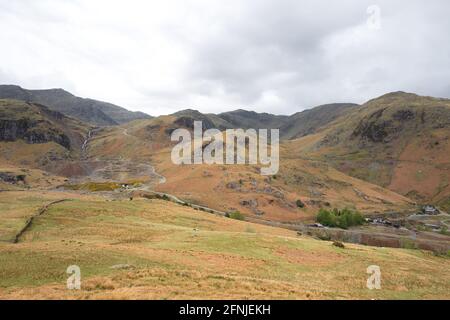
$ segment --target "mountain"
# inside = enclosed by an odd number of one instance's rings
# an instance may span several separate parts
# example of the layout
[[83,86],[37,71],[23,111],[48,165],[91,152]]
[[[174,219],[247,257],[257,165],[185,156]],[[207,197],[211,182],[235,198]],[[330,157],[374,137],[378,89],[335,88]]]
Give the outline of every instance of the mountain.
[[176,117],[189,118],[198,121],[203,121],[206,128],[216,128],[222,130],[236,128],[240,128],[244,129],[253,128],[257,129],[261,128],[265,128],[269,129],[274,128],[279,128],[289,116],[281,116],[264,113],[257,113],[253,111],[248,111],[240,109],[234,111],[217,114],[204,114],[196,110],[191,109],[187,109],[171,114]]
[[280,129],[281,134],[284,139],[293,139],[315,133],[321,128],[325,126],[340,117],[351,112],[360,106],[356,104],[346,103],[337,103],[331,104],[323,105],[297,113],[286,118]]
[[[363,212],[393,210],[396,203],[404,208],[408,206],[408,198],[420,203],[438,204],[445,208],[450,207],[450,164],[447,157],[450,152],[450,100],[419,96],[401,92],[394,92],[372,100],[360,106],[353,104],[336,104],[324,105],[289,116],[279,116],[242,110],[217,114],[204,114],[192,109],[184,110],[168,116],[133,121],[121,126],[112,126],[92,131],[92,126],[50,110],[40,104],[14,100],[4,100],[5,112],[2,116],[3,141],[13,141],[18,145],[1,144],[4,157],[15,163],[25,162],[37,169],[47,169],[61,176],[88,176],[101,167],[108,167],[111,161],[117,161],[116,175],[125,177],[129,172],[133,172],[133,178],[138,178],[136,165],[154,164],[168,178],[161,190],[182,195],[181,187],[187,189],[194,200],[214,206],[220,202],[213,197],[231,194],[226,209],[237,208],[246,213],[258,215],[262,212],[286,213],[282,217],[292,219],[302,218],[295,207],[296,199],[311,203],[306,210],[308,216],[327,203],[340,207],[353,205]],[[282,139],[280,172],[275,179],[260,178],[258,168],[253,166],[239,167],[230,171],[219,166],[184,167],[172,166],[170,162],[170,151],[173,144],[170,140],[170,134],[179,127],[191,129],[195,120],[202,120],[204,128],[281,128]],[[27,91],[9,87],[22,99],[28,99]],[[63,98],[69,94],[63,91],[56,91]],[[104,169],[101,177],[111,177]],[[253,194],[249,199],[243,199],[243,194]],[[236,181],[241,181],[245,184],[236,188]],[[88,148],[81,147],[88,139]],[[200,185],[192,183],[195,176]],[[229,183],[234,187],[230,190],[225,186]],[[48,146],[37,148],[36,143]],[[246,181],[250,184],[243,193]],[[202,179],[211,175],[215,179]],[[285,199],[276,198],[281,193]]]
[[203,129],[207,129],[216,128],[222,130],[230,128],[230,125],[226,123],[225,124],[218,121],[214,114],[203,114],[197,110],[189,109],[181,110],[171,115],[177,119],[174,123],[174,130],[176,125],[191,128],[193,129],[194,121],[202,121]]
[[152,118],[141,112],[132,112],[118,106],[112,104],[91,99],[79,98],[64,90],[60,89],[36,90],[27,90],[18,86],[10,85],[0,85],[0,99],[13,99],[31,102],[35,102],[47,106],[51,109],[91,124],[99,126],[104,126],[122,124],[134,120],[139,119]]
[[217,116],[233,126],[235,128],[241,128],[245,129],[250,128],[256,128],[254,129],[265,128],[269,129],[276,128],[280,128],[284,123],[288,116],[280,115],[276,115],[265,113],[259,113],[252,111],[248,111],[240,109],[234,111],[222,113],[217,115]]
[[238,128],[247,129],[251,128],[260,129],[280,129],[280,135],[281,139],[293,139],[317,132],[321,127],[325,126],[340,117],[349,113],[360,106],[356,104],[346,103],[334,103],[320,106],[296,113],[290,116],[254,112],[241,109],[233,111],[217,114],[203,114],[196,110],[188,109],[174,113],[173,116],[187,118],[198,121],[203,121],[205,128],[216,128],[223,130],[233,128]]
[[38,144],[52,142],[58,144],[68,150],[79,149],[85,137],[88,126],[59,112],[51,110],[43,105],[18,100],[0,99],[0,141],[13,142],[22,140],[29,144]]
[[[292,154],[290,141],[282,141],[280,148],[280,171],[274,176],[260,176],[260,165],[174,165],[171,160],[171,150],[175,143],[170,141],[170,133],[179,127],[192,128],[193,118],[201,119],[207,117],[206,127],[212,124],[212,118],[193,110],[185,110],[174,115],[158,117],[154,119],[135,121],[120,127],[109,127],[97,132],[89,143],[88,158],[107,163],[115,162],[113,176],[130,179],[131,164],[136,168],[151,164],[164,179],[164,183],[160,184],[156,183],[151,187],[157,190],[175,195],[190,202],[207,206],[222,211],[239,211],[252,219],[260,219],[272,221],[302,221],[311,219],[321,207],[355,207],[365,213],[400,212],[411,209],[411,201],[396,193],[365,181],[351,177],[320,161],[312,160]],[[299,199],[306,205],[302,209],[296,205]]]
[[315,138],[307,137],[298,141],[299,149],[303,155],[332,164],[339,170],[353,176],[390,189],[420,202],[430,202],[439,204],[446,208],[450,208],[450,163],[448,155],[450,154],[450,100],[430,97],[425,97],[403,92],[393,92],[372,100],[353,110],[321,130]]
[[[179,123],[186,124],[195,121],[204,121],[204,129],[215,128],[222,130],[230,128],[256,129],[263,128],[280,128],[280,135],[282,139],[292,139],[313,133],[321,127],[356,108],[358,105],[347,103],[325,105],[300,112],[290,116],[254,112],[241,109],[217,114],[203,114],[196,110],[188,109],[177,112],[172,115],[180,118]],[[152,117],[141,112],[132,112],[118,106],[109,103],[77,97],[68,92],[61,89],[37,90],[28,90],[12,85],[0,85],[0,99],[13,99],[38,103],[47,106],[51,109],[91,124],[99,126],[117,125],[140,119],[151,119]]]
[[8,99],[0,99],[0,165],[14,166],[24,168],[42,169],[48,172],[56,172],[59,167],[73,161],[78,160],[83,152],[83,145],[93,127],[78,120],[66,116],[59,112],[51,110],[40,104]]
[[[40,104],[23,100],[0,99],[0,257],[8,257],[0,260],[0,298],[91,298],[95,299],[192,298],[208,299],[291,298],[317,299],[330,298],[386,299],[393,298],[448,298],[449,294],[448,256],[450,245],[447,227],[448,215],[417,215],[419,208],[410,198],[419,197],[441,204],[449,193],[450,100],[432,98],[403,93],[393,93],[357,106],[323,106],[287,118],[239,110],[221,115],[203,114],[194,110],[185,110],[172,115],[148,119],[140,119],[119,125],[96,127]],[[259,127],[282,126],[292,121],[287,128],[289,139],[280,141],[280,171],[275,175],[261,176],[260,165],[229,165],[221,164],[175,165],[172,160],[173,142],[169,137],[176,128],[192,128],[194,120],[203,120],[205,128]],[[366,216],[368,223],[346,229],[312,225],[322,208],[330,211],[335,208],[357,210]],[[68,290],[61,274],[71,262],[76,250],[76,263],[85,270],[81,290]],[[383,290],[364,290],[367,266],[373,263],[382,266],[383,270],[401,270],[383,273]],[[427,198],[427,191],[436,194],[436,198]]]

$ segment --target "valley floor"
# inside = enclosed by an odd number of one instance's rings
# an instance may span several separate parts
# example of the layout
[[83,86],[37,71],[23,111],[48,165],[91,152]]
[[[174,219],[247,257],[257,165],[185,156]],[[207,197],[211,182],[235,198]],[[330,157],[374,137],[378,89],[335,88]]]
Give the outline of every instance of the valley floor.
[[[450,284],[449,257],[436,255],[426,251],[373,247],[345,244],[345,248],[334,247],[330,242],[299,236],[293,231],[224,218],[165,201],[140,199],[128,200],[114,200],[71,192],[0,192],[0,299],[316,299],[450,299]],[[369,265],[379,265],[382,273],[381,290],[370,290],[366,288],[367,275],[366,270]],[[68,290],[66,268],[77,264],[81,270],[81,290]]]

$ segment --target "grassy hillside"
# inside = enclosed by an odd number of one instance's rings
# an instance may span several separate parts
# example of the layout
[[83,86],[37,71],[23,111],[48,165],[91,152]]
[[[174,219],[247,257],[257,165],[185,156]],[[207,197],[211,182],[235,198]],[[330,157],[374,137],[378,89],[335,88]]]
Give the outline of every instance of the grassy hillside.
[[[319,161],[312,161],[294,154],[288,145],[282,144],[280,150],[280,172],[273,177],[260,176],[259,166],[235,165],[195,165],[177,166],[172,164],[170,134],[178,126],[177,122],[180,117],[170,116],[132,122],[122,127],[105,129],[97,133],[90,143],[88,153],[90,159],[130,161],[136,164],[150,164],[156,167],[156,171],[165,178],[164,183],[155,186],[157,190],[173,194],[187,201],[208,206],[221,211],[239,211],[250,217],[267,220],[286,221],[302,221],[312,219],[321,207],[349,207],[358,209],[365,213],[392,211],[403,211],[411,209],[409,200],[393,192],[348,176]],[[299,199],[306,205],[300,209],[296,203]]]
[[[435,256],[425,252],[401,249],[374,248],[347,244],[345,248],[334,247],[331,243],[298,236],[293,232],[215,216],[160,200],[108,201],[103,198],[61,193],[31,193],[0,193],[1,212],[0,227],[2,234],[14,234],[21,226],[20,220],[35,214],[38,208],[58,199],[67,199],[67,201],[49,206],[46,211],[36,218],[17,244],[0,242],[0,298],[67,299],[141,298],[164,299],[327,299],[360,298],[394,299],[449,298],[450,275],[447,271],[448,258]],[[66,267],[74,264],[80,266],[82,275],[82,291],[70,291],[66,289]],[[381,266],[382,275],[382,290],[369,291],[366,287],[366,268],[373,264]]]
[[0,167],[0,191],[11,190],[45,189],[53,188],[65,184],[66,179],[62,177],[49,174],[49,173],[42,170],[26,168],[22,168],[5,164],[1,164]]
[[283,139],[293,139],[298,138],[318,132],[322,128],[340,117],[348,114],[357,109],[358,105],[347,103],[336,103],[334,104],[329,104],[320,106],[297,113],[288,117],[280,128],[280,134]]
[[[52,144],[29,146],[20,141],[2,146],[7,161],[46,169],[59,175],[87,180],[80,182],[121,182],[136,181],[149,182],[154,186],[164,179],[164,183],[157,187],[159,191],[167,192],[194,203],[203,204],[222,211],[239,211],[254,218],[281,221],[301,221],[313,219],[318,210],[324,207],[355,208],[365,213],[402,212],[410,210],[412,206],[409,200],[388,190],[341,173],[320,159],[312,159],[298,151],[297,141],[284,141],[280,147],[281,170],[276,176],[264,177],[260,175],[258,166],[228,166],[216,165],[176,166],[172,164],[170,156],[171,148],[174,144],[170,140],[170,133],[180,127],[191,129],[194,118],[201,116],[192,110],[187,110],[176,115],[160,117],[148,120],[137,120],[123,125],[94,130],[82,155],[75,156]],[[206,123],[206,128],[216,126],[212,121]],[[298,199],[303,203],[303,208],[297,205]],[[312,134],[304,138],[311,140]],[[156,175],[152,166],[156,168]]]
[[[280,146],[280,172],[272,176],[260,176],[259,165],[173,165],[170,156],[172,145],[170,134],[179,127],[192,128],[193,120],[204,116],[206,128],[234,125],[219,116],[198,114],[190,109],[175,115],[136,120],[119,126],[96,128],[37,104],[14,100],[0,100],[0,121],[3,140],[0,144],[0,298],[68,299],[141,298],[164,299],[342,299],[346,298],[409,299],[450,298],[450,275],[447,271],[448,256],[417,250],[367,247],[350,244],[341,249],[330,242],[316,240],[306,231],[300,236],[292,231],[248,222],[312,222],[320,208],[353,208],[365,214],[404,213],[417,209],[411,200],[396,191],[415,199],[428,199],[448,205],[448,113],[449,101],[397,93],[371,101],[362,107],[350,106],[324,120],[328,124],[299,139],[283,141]],[[192,204],[205,205],[248,221],[240,221],[215,215],[160,199],[144,199],[151,189],[175,195]],[[66,268],[71,265],[80,265],[82,273],[82,291],[66,290]],[[382,290],[370,291],[366,287],[368,265],[380,265],[382,272]],[[56,138],[61,135],[68,137],[69,147]],[[300,122],[310,117],[306,113],[299,115]],[[64,183],[66,191],[54,191]],[[377,227],[365,226],[369,234]],[[292,127],[297,133],[308,129]]]
[[370,101],[346,116],[338,119],[316,135],[296,140],[290,144],[303,156],[333,164],[336,168],[355,177],[380,185],[407,196],[419,202],[447,203],[450,196],[450,165],[448,155],[450,151],[450,100],[419,96],[412,94],[399,92],[389,94]]

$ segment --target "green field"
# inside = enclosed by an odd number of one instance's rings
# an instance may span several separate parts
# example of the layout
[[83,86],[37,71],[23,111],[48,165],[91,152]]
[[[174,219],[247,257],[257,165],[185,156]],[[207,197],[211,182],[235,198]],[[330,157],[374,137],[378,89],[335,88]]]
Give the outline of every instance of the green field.
[[[333,247],[332,243],[299,236],[288,230],[263,226],[216,216],[160,200],[109,201],[102,198],[74,195],[73,199],[49,207],[45,213],[34,219],[32,225],[21,237],[19,243],[0,242],[0,298],[65,299],[270,299],[343,299],[347,298],[374,299],[450,298],[450,285],[449,258],[435,256],[431,253],[413,250],[367,247],[347,244],[342,248]],[[8,230],[4,235],[12,235],[21,227],[12,213],[15,203],[20,203],[18,210],[23,220],[26,212],[33,215],[38,207],[59,198],[67,199],[70,194],[49,193],[39,199],[29,193],[10,192],[0,194],[1,215],[0,230]],[[82,275],[82,289],[73,291],[66,289],[66,268],[71,265],[79,265]],[[382,289],[370,291],[366,287],[368,265],[379,265],[382,272]]]

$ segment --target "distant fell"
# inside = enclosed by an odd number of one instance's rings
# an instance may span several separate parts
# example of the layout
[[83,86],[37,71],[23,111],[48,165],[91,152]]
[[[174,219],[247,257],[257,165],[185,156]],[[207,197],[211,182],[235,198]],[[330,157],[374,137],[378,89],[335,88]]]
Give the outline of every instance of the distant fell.
[[105,102],[99,101],[92,99],[80,98],[62,89],[33,90],[29,90],[13,85],[0,85],[0,99],[12,99],[38,103],[47,106],[52,110],[60,112],[64,114],[93,125],[101,126],[116,125],[139,119],[148,119],[152,117],[142,112],[133,112],[121,107]]

